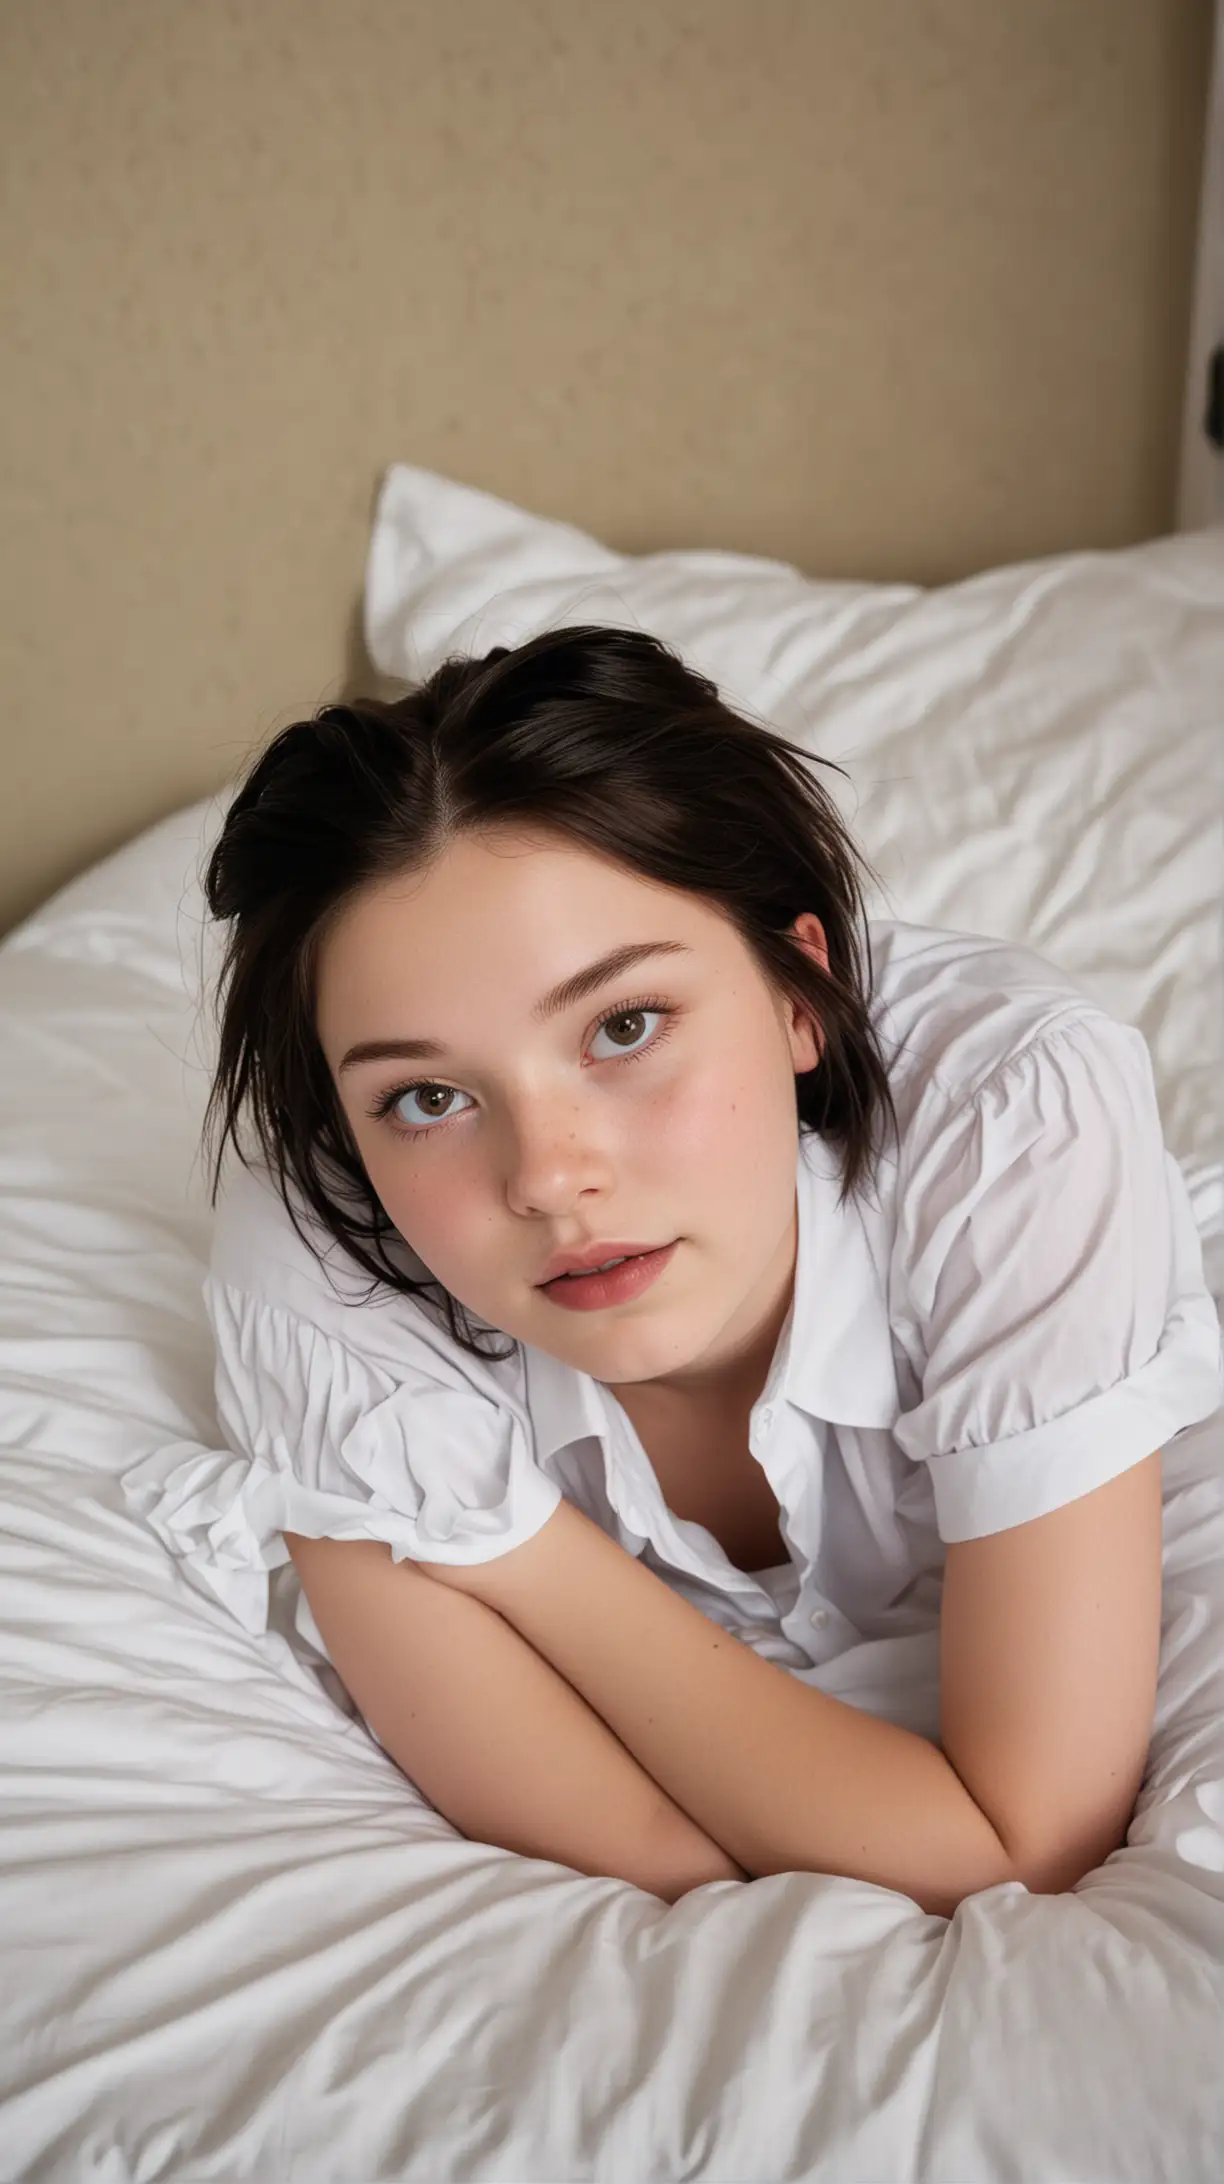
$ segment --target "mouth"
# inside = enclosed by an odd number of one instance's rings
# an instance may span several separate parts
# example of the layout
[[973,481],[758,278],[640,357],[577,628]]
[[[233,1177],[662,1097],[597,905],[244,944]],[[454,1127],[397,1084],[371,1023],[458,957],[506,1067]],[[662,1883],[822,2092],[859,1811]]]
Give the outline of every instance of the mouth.
[[[591,1247],[584,1260],[565,1265],[564,1260],[561,1268],[537,1284],[539,1288],[549,1287],[554,1280],[610,1271],[624,1261],[645,1256],[658,1247],[643,1245],[632,1245],[610,1240],[605,1243]],[[597,1261],[595,1256],[597,1250],[600,1255]]]
[[540,1293],[556,1304],[571,1309],[600,1309],[630,1300],[643,1292],[662,1274],[678,1246],[678,1239],[669,1245],[626,1257],[608,1270],[562,1275],[540,1286]]

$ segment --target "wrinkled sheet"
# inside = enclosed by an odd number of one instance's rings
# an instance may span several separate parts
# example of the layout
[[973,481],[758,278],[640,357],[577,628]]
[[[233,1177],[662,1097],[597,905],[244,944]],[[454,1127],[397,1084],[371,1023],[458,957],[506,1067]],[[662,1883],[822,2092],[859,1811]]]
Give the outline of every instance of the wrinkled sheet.
[[[807,1873],[705,1888],[670,1907],[629,1886],[464,1840],[398,1772],[297,1645],[283,1584],[272,1634],[254,1639],[191,1585],[125,1505],[118,1478],[145,1451],[187,1436],[214,1441],[211,1347],[200,1294],[211,1228],[199,1135],[211,1053],[200,988],[214,963],[197,879],[222,803],[211,799],[169,819],[64,890],[0,946],[0,1738],[0,2176],[27,2184],[257,2178],[271,2184],[372,2184],[381,2179],[763,2184],[816,2177],[834,2184],[1217,2184],[1224,2149],[1224,1412],[1166,1451],[1164,1627],[1155,1738],[1128,1843],[1068,1896],[1042,1899],[1013,1884],[972,1897],[946,1922],[882,1887]],[[1201,1014],[1197,1054],[1154,1040],[1159,1088],[1218,1265],[1218,1143],[1183,1087],[1208,1084],[1219,1027]],[[1168,840],[1213,824],[1189,764],[1182,811],[1166,813]],[[958,857],[976,885],[981,849],[948,822],[939,886]],[[1156,1022],[1167,957],[1122,1013]],[[1064,803],[1070,826],[1088,762],[1068,745]],[[928,916],[928,900],[896,891],[897,915]],[[996,666],[1001,681],[1021,613],[1013,607]],[[1099,775],[1097,813],[1108,846],[1108,785]],[[1057,780],[1044,776],[1041,797],[1056,820]],[[1145,918],[1161,873],[1147,861]],[[1101,961],[1116,939],[1101,918]]]

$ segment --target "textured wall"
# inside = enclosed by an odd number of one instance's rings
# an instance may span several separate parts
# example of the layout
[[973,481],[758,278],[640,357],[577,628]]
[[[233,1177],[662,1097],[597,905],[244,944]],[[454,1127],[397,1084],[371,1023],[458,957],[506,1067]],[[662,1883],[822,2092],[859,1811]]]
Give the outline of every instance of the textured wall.
[[816,573],[939,580],[1036,553],[1135,540],[1171,527],[1209,32],[1206,0],[316,0],[6,0],[0,11],[0,158],[3,162],[4,657],[0,719],[0,930],[140,826],[217,786],[272,729],[341,687],[348,669],[372,493],[387,462],[404,458],[581,524],[624,549],[713,544],[788,558]]

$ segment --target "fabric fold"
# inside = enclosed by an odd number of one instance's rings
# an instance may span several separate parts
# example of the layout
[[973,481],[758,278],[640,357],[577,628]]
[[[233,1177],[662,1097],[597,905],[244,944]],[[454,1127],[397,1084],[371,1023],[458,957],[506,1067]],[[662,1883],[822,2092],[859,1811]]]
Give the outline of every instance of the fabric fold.
[[185,1569],[254,1633],[267,1628],[268,1573],[290,1560],[283,1533],[384,1541],[396,1560],[475,1564],[507,1553],[540,1530],[562,1499],[560,1486],[535,1465],[529,1421],[517,1406],[408,1363],[398,1381],[301,1317],[229,1285],[211,1282],[206,1293],[216,1341],[216,1408],[225,1447],[177,1440],[145,1457],[124,1475],[123,1492]]
[[908,1308],[926,1348],[920,1400],[897,1419],[893,1436],[907,1456],[930,1467],[941,1534],[946,1542],[976,1537],[1030,1520],[1104,1483],[1216,1410],[1224,1394],[1219,1321],[1203,1281],[1202,1250],[1179,1172],[1162,1142],[1150,1057],[1140,1034],[1096,1012],[1083,1012],[996,1067],[972,1099],[924,1133],[919,1126],[900,1194],[899,1248],[908,1255]]

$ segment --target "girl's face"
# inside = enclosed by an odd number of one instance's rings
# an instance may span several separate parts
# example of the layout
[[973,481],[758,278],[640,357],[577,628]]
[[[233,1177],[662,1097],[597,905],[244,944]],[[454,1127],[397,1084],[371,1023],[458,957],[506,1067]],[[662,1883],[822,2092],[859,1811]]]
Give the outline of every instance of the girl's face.
[[[820,1039],[807,1015],[774,995],[733,927],[697,897],[655,883],[554,836],[505,828],[457,838],[425,875],[384,884],[351,903],[321,952],[316,1005],[321,1046],[372,1188],[403,1239],[456,1298],[494,1328],[552,1354],[614,1389],[651,1381],[694,1401],[758,1394],[791,1300],[796,1247],[797,1074],[819,1062]],[[600,1243],[656,1247],[677,1244],[661,1274],[637,1297],[591,1311],[564,1309],[539,1285],[556,1253]],[[614,950],[663,946],[545,1012],[542,999]],[[821,921],[805,912],[791,930],[819,963],[828,964]],[[354,1056],[353,1049],[410,1041],[438,1043],[429,1056]]]

